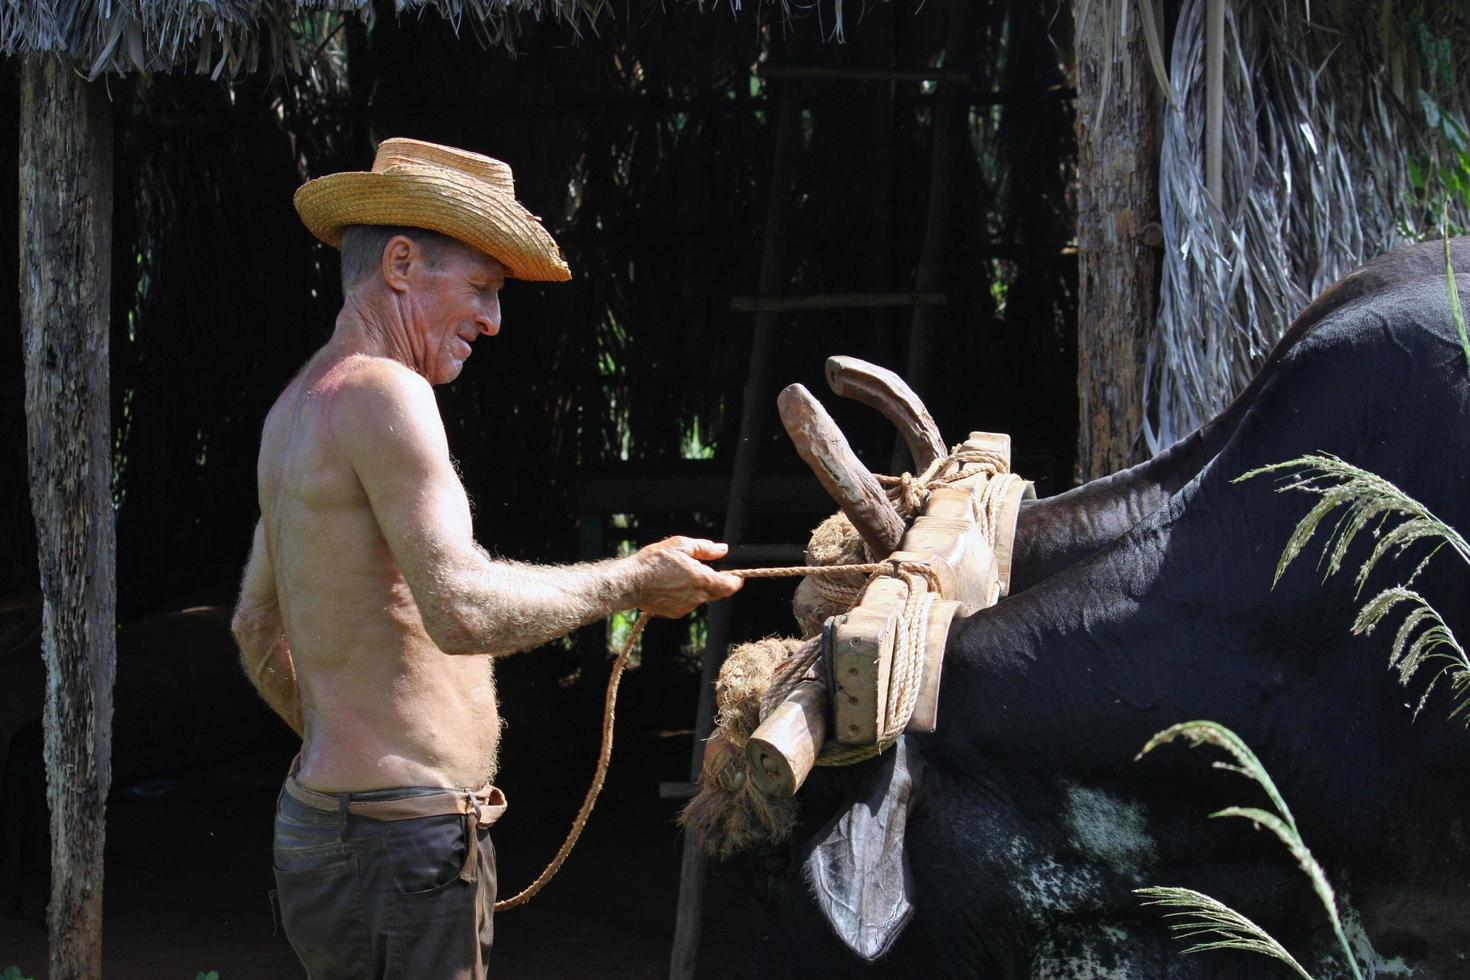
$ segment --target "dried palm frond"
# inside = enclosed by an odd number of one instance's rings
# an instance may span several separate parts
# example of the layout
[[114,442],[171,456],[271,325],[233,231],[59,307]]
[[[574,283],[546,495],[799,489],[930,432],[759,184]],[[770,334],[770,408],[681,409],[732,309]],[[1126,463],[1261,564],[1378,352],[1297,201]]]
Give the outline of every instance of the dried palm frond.
[[1203,939],[1184,949],[1185,954],[1220,949],[1234,949],[1266,955],[1282,962],[1306,980],[1314,980],[1290,953],[1267,932],[1240,913],[1207,895],[1190,889],[1174,887],[1148,887],[1133,890],[1135,894],[1145,899],[1141,905],[1180,910],[1164,913],[1165,918],[1178,920],[1169,923],[1169,930],[1179,941]]
[[[1145,391],[1145,440],[1156,453],[1219,411],[1247,382],[1272,346],[1306,302],[1359,263],[1431,228],[1425,181],[1410,164],[1411,157],[1435,158],[1438,147],[1425,110],[1394,95],[1396,74],[1385,56],[1385,41],[1362,3],[1315,9],[1310,23],[1304,4],[1224,4],[1222,191],[1218,199],[1206,187],[1205,0],[1184,0],[1173,43],[1170,77],[1174,107],[1165,111],[1160,170],[1160,202],[1165,248],[1157,329],[1149,344]],[[1468,101],[1463,83],[1444,102],[1460,117]],[[1470,204],[1458,199],[1449,202],[1450,218],[1462,226]]]
[[[1156,734],[1147,742],[1136,758],[1181,737],[1189,741],[1192,747],[1208,744],[1224,750],[1235,762],[1213,762],[1211,767],[1238,773],[1257,783],[1266,792],[1275,812],[1255,807],[1230,806],[1212,813],[1211,817],[1241,817],[1270,830],[1287,848],[1308,877],[1330,921],[1335,936],[1355,979],[1363,978],[1344,931],[1331,884],[1301,836],[1292,813],[1264,766],[1239,736],[1219,723],[1201,720],[1177,724]],[[1302,976],[1309,977],[1279,943],[1244,916],[1207,895],[1178,888],[1135,889],[1135,893],[1153,899],[1149,904],[1159,904],[1186,910],[1172,915],[1186,916],[1185,921],[1170,927],[1180,939],[1209,934],[1217,938],[1207,943],[1199,944],[1186,951],[1233,948],[1272,956],[1293,967]]]
[[[105,5],[73,0],[0,0],[0,53],[11,55],[54,53],[76,60],[91,75],[184,68],[213,77],[231,77],[264,69],[300,68],[302,51],[295,42],[292,26],[296,18],[324,11],[353,14],[372,24],[372,0],[123,0]],[[611,0],[401,0],[395,6],[401,14],[432,10],[459,30],[465,22],[483,44],[512,46],[523,17],[558,19],[578,31],[594,27],[599,17],[612,12]]]

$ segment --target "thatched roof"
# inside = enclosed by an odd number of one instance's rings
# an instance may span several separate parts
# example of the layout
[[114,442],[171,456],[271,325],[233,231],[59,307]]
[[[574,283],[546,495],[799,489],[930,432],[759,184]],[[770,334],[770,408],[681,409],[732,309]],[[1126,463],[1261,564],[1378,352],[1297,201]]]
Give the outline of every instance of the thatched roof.
[[[353,14],[370,25],[374,14],[371,0],[31,0],[0,0],[0,55],[58,54],[71,60],[90,76],[179,69],[217,77],[233,77],[263,68],[273,71],[307,62],[321,42],[311,23],[322,13]],[[599,16],[611,11],[610,0],[394,0],[399,17],[415,17],[431,10],[461,31],[465,26],[485,44],[512,46],[521,18],[561,20],[576,31],[594,27]]]

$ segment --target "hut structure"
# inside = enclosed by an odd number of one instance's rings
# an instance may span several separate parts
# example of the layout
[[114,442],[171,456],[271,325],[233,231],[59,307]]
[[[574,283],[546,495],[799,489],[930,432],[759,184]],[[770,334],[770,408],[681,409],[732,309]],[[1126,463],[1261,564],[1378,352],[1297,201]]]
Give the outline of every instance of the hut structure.
[[[1439,42],[1461,28],[1423,4],[1360,0],[1270,6],[1237,0],[954,0],[948,3],[610,4],[603,0],[429,0],[407,3],[49,2],[0,4],[0,144],[20,148],[0,163],[0,314],[20,325],[0,362],[0,467],[30,479],[0,482],[0,666],[34,593],[44,594],[45,744],[52,841],[51,977],[96,976],[100,969],[103,821],[111,781],[114,627],[186,594],[228,600],[255,515],[253,467],[259,425],[272,397],[327,333],[339,301],[334,254],[302,233],[288,199],[304,178],[365,165],[376,139],[401,134],[463,145],[506,159],[567,254],[576,278],[566,286],[507,290],[505,335],[439,399],[484,543],[508,557],[560,560],[613,554],[678,529],[741,544],[736,561],[783,561],[822,510],[767,411],[779,386],[799,380],[816,389],[827,353],[852,353],[906,372],[949,436],[977,427],[1013,433],[1019,467],[1048,493],[1127,464],[1183,432],[1228,399],[1309,294],[1360,259],[1433,227],[1438,188],[1465,191],[1463,88]],[[500,680],[511,728],[503,765],[522,799],[551,799],[587,767],[610,636],[591,628],[558,650],[508,662]],[[626,688],[624,717],[669,729],[708,728],[708,685],[726,641],[786,628],[782,591],[751,584],[738,600],[644,639],[645,668]],[[688,850],[670,974],[693,975],[704,865]],[[887,469],[894,434],[837,406],[837,416],[872,469]]]
[[[260,421],[273,396],[327,332],[338,304],[334,252],[310,243],[289,207],[290,191],[309,175],[364,166],[378,137],[412,134],[502,156],[565,249],[577,277],[563,288],[512,287],[495,357],[475,360],[440,400],[464,480],[477,501],[477,535],[506,556],[552,560],[605,555],[680,529],[744,543],[743,561],[785,559],[825,509],[767,411],[778,388],[794,379],[818,386],[825,355],[841,350],[931,375],[925,394],[948,431],[1009,426],[1056,487],[1070,470],[1071,92],[1053,46],[1056,3],[881,5],[843,22],[840,7],[701,9],[446,2],[394,12],[389,5],[322,12],[313,4],[0,6],[5,69],[4,124],[23,149],[9,178],[21,187],[19,255],[27,395],[16,356],[5,363],[6,461],[31,468],[31,490],[6,482],[7,593],[45,593],[46,749],[52,834],[51,976],[89,976],[98,972],[103,820],[113,750],[133,737],[110,729],[114,627],[192,592],[228,602],[254,516],[253,463]],[[511,730],[502,765],[523,813],[549,798],[547,821],[562,822],[590,760],[609,638],[586,629],[573,645],[507,663],[499,678]],[[650,634],[620,717],[687,731],[701,686],[700,649],[784,627],[782,589],[750,587],[730,609]],[[690,856],[675,974],[692,970],[701,863]],[[849,432],[875,469],[887,469],[894,435],[854,412]],[[80,293],[65,303],[37,285]]]

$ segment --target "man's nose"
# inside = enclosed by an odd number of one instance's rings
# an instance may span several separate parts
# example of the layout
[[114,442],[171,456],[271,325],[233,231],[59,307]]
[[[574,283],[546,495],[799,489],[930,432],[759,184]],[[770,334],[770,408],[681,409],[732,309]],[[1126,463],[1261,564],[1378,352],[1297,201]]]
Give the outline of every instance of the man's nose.
[[499,333],[501,322],[500,313],[498,306],[491,310],[483,312],[475,317],[475,321],[480,333],[489,336],[494,336]]

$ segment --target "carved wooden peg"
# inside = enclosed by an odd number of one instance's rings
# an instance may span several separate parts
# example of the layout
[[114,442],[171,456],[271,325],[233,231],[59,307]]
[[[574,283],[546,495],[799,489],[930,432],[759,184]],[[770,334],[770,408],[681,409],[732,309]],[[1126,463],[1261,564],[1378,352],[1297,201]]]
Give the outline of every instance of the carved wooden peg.
[[826,710],[827,694],[825,683],[815,680],[805,680],[798,684],[791,692],[752,733],[746,744],[746,752],[750,765],[751,777],[761,792],[770,797],[789,797],[795,794],[809,774],[825,742],[827,726]]
[[846,438],[822,405],[801,384],[792,384],[782,391],[777,400],[780,417],[800,456],[808,463],[823,486],[835,500],[857,530],[874,556],[886,556],[897,548],[905,529],[904,522],[877,481],[854,454]]
[[893,371],[851,356],[838,355],[827,358],[825,372],[830,389],[837,395],[854,399],[878,411],[895,426],[908,447],[914,460],[915,472],[922,472],[936,459],[945,455],[947,448],[937,425],[917,394]]

